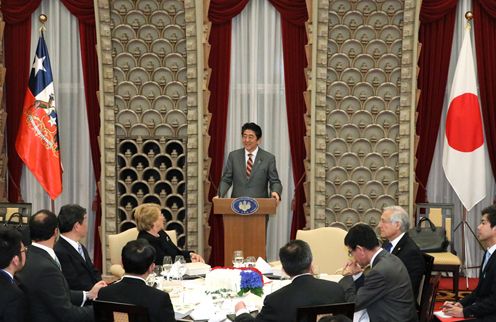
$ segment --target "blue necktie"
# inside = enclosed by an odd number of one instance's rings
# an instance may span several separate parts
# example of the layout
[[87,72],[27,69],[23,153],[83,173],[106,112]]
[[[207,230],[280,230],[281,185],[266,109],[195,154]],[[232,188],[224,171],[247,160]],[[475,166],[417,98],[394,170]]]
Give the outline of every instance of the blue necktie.
[[390,253],[391,253],[392,245],[389,241],[383,244],[383,249]]
[[482,265],[482,270],[484,271],[487,264],[491,256],[491,252],[490,254],[487,250],[484,257],[483,267]]
[[85,259],[84,252],[81,244],[78,243],[78,252],[82,257],[84,261]]

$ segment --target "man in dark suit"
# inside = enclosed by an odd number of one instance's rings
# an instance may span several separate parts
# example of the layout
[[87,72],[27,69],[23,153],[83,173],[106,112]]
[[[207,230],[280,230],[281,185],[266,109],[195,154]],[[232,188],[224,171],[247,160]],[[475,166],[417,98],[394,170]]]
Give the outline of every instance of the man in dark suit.
[[299,240],[291,241],[280,249],[279,256],[284,270],[292,279],[292,283],[267,296],[264,301],[264,304],[259,314],[254,318],[249,314],[244,303],[240,302],[236,305],[235,309],[237,317],[234,321],[296,321],[296,316],[297,308],[307,306],[340,303],[344,302],[344,291],[337,283],[329,281],[317,279],[312,276],[312,254],[309,246],[306,242]]
[[244,148],[230,152],[221,180],[219,187],[218,196],[224,197],[232,184],[233,187],[231,197],[235,198],[244,196],[256,198],[265,198],[272,197],[279,201],[282,190],[282,186],[278,176],[275,157],[274,155],[260,148],[259,145],[262,135],[262,130],[256,123],[247,123],[242,126],[242,140]]
[[393,206],[384,208],[379,225],[381,238],[388,240],[383,245],[383,249],[397,256],[404,264],[408,272],[411,281],[415,300],[419,293],[420,284],[425,270],[425,261],[421,251],[414,241],[408,236],[409,222],[409,217],[407,213],[402,207],[396,206]]
[[479,282],[475,290],[470,294],[458,302],[444,302],[444,313],[456,317],[476,318],[475,322],[489,322],[496,321],[496,257],[495,253],[496,249],[496,205],[492,205],[482,210],[482,216],[481,221],[478,227],[478,238],[486,247],[479,275]]
[[[354,259],[347,264],[344,271],[346,276],[339,282],[345,290],[347,302],[355,302],[355,310],[363,315],[367,313],[371,322],[379,321],[384,322],[414,322],[418,321],[411,283],[407,270],[401,260],[379,247],[379,242],[374,231],[368,224],[358,224],[349,229],[344,241]],[[359,275],[364,267],[370,264],[371,268],[361,279]]]
[[101,280],[101,275],[93,264],[86,248],[79,242],[86,237],[88,229],[88,217],[85,209],[78,205],[72,204],[61,207],[58,217],[60,237],[56,243],[54,249],[62,267],[62,271],[68,283],[71,290],[90,290],[94,284]]
[[145,280],[154,269],[155,250],[145,239],[139,239],[128,242],[122,250],[122,262],[125,274],[121,280],[101,290],[99,296],[99,300],[130,304],[148,308],[149,318],[150,322],[162,322],[175,321],[173,307],[168,293],[156,289],[146,285]]
[[0,322],[24,321],[24,312],[26,308],[26,303],[24,294],[17,285],[14,276],[24,265],[26,257],[25,255],[26,249],[22,243],[22,236],[17,230],[1,228],[0,231]]
[[29,320],[33,322],[82,322],[94,320],[93,311],[91,306],[82,307],[87,299],[92,300],[96,298],[101,287],[105,286],[104,282],[97,282],[90,291],[71,291],[61,270],[59,261],[53,249],[58,232],[56,215],[48,210],[41,210],[30,217],[29,224],[31,238],[33,242],[29,247],[26,257],[26,264],[18,276],[21,286],[27,297],[29,304]]

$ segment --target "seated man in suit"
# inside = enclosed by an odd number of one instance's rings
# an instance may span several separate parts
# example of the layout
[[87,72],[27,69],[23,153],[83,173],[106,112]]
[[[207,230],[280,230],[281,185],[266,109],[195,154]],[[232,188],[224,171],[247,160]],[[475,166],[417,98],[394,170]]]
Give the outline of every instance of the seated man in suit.
[[[418,321],[411,283],[407,270],[401,260],[380,248],[378,239],[374,231],[368,224],[356,224],[347,233],[344,242],[353,258],[347,265],[344,271],[346,276],[339,282],[345,290],[347,302],[355,302],[355,311],[367,310],[359,314],[367,313],[370,321],[393,322],[413,322]],[[370,264],[371,268],[364,276],[360,276],[362,269]]]
[[0,322],[20,321],[24,321],[24,313],[26,306],[25,295],[17,285],[14,276],[17,272],[23,268],[26,257],[25,253],[26,249],[22,243],[22,234],[16,230],[1,228],[0,231],[0,314]]
[[75,322],[94,321],[93,310],[91,306],[83,306],[87,299],[92,300],[96,298],[101,287],[106,285],[103,281],[96,283],[90,291],[71,291],[61,270],[59,261],[53,249],[58,233],[58,223],[56,215],[48,210],[41,210],[30,217],[29,224],[30,233],[33,243],[29,246],[26,258],[26,263],[23,269],[17,274],[22,288],[27,296],[29,312],[29,321],[36,322]]
[[381,237],[388,240],[383,245],[383,249],[397,256],[404,264],[408,272],[411,281],[415,299],[417,298],[419,291],[420,285],[425,269],[425,261],[421,251],[414,241],[408,236],[409,222],[409,217],[407,213],[402,207],[396,206],[393,206],[384,208],[379,225],[378,225]]
[[175,321],[174,312],[172,304],[168,293],[156,289],[145,284],[145,280],[155,267],[155,250],[145,239],[137,239],[127,243],[122,250],[122,262],[125,273],[121,280],[101,290],[99,296],[99,300],[130,304],[148,308],[149,318],[149,322],[162,322]]
[[233,188],[231,197],[235,198],[244,196],[256,198],[267,198],[272,197],[279,201],[282,190],[282,185],[277,172],[275,156],[259,147],[262,134],[261,127],[254,123],[247,123],[242,126],[242,141],[244,148],[230,152],[223,173],[219,187],[218,196],[224,197],[232,184]]
[[291,284],[284,287],[269,295],[265,298],[263,307],[257,317],[253,318],[246,309],[244,302],[237,303],[235,309],[236,313],[236,317],[235,321],[295,321],[298,307],[326,304],[331,304],[344,302],[344,294],[343,290],[337,283],[329,281],[317,279],[312,276],[312,254],[309,245],[305,242],[301,240],[295,240],[288,243],[280,249],[279,254],[283,269],[292,279]]
[[477,319],[472,321],[483,321],[485,322],[496,321],[496,257],[495,253],[496,249],[496,205],[492,205],[482,210],[482,216],[481,221],[477,229],[478,233],[478,238],[486,247],[479,275],[479,282],[475,290],[470,294],[458,302],[445,302],[443,312],[451,316],[471,318],[475,317]]
[[96,283],[102,280],[100,272],[95,268],[93,264],[86,248],[79,242],[86,237],[88,229],[88,217],[85,209],[77,204],[71,204],[62,206],[59,212],[58,218],[60,237],[56,243],[54,249],[62,267],[62,271],[68,283],[71,290],[89,290]]

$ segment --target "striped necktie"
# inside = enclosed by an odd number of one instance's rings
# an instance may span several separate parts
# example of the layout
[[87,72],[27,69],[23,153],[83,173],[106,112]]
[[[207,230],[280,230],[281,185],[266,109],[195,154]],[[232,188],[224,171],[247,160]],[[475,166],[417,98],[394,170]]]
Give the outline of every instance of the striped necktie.
[[252,156],[254,155],[250,153],[249,152],[248,157],[246,169],[246,174],[247,178],[249,178],[251,174],[253,163]]

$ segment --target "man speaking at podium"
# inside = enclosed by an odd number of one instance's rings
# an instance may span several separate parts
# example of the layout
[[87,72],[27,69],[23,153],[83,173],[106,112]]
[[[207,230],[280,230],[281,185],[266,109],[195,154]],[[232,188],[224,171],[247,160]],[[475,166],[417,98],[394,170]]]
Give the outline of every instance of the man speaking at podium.
[[231,198],[241,197],[264,198],[274,197],[279,203],[282,190],[282,185],[277,173],[275,156],[259,147],[262,134],[261,127],[254,123],[245,123],[242,127],[242,141],[244,148],[230,152],[221,180],[218,193],[218,197],[224,197],[232,184],[233,187]]

